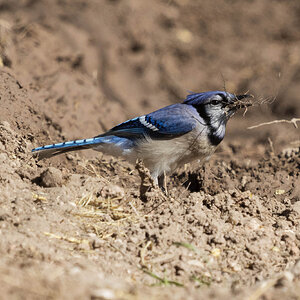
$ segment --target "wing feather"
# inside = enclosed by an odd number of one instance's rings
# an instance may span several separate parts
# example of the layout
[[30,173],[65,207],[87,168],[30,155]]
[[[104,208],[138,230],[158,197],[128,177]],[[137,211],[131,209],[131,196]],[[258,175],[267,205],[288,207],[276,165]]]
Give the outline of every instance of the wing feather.
[[125,137],[135,139],[143,138],[147,136],[154,139],[168,139],[180,136],[189,132],[196,126],[195,118],[191,117],[191,112],[188,111],[189,107],[184,104],[174,104],[140,117],[129,120],[114,127],[107,132],[99,136],[104,136],[113,135],[121,137]]

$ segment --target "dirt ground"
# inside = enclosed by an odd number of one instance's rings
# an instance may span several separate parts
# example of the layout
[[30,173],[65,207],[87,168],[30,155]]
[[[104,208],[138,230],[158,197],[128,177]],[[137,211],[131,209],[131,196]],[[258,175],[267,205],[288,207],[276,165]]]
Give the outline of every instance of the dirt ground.
[[[274,120],[300,118],[300,1],[220,1],[166,0],[145,1],[135,0],[0,0],[0,299],[293,299],[300,299],[300,129],[289,123],[267,125],[252,129],[247,127]],[[38,162],[30,155],[31,148],[55,142],[92,137],[127,119],[183,100],[188,91],[205,91],[225,88],[231,92],[250,92],[259,100],[268,100],[266,104],[250,108],[245,114],[239,113],[228,124],[226,137],[211,160],[203,166],[196,163],[185,166],[168,178],[168,198],[157,191],[147,195],[147,202],[140,199],[140,178],[135,167],[124,161],[90,151],[69,154]]]

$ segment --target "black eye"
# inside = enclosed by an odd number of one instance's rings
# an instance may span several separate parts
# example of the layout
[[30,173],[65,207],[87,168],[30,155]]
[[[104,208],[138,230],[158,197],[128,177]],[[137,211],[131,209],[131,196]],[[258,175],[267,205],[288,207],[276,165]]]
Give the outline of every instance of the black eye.
[[217,105],[221,102],[217,100],[216,100],[212,100],[210,103],[213,105]]

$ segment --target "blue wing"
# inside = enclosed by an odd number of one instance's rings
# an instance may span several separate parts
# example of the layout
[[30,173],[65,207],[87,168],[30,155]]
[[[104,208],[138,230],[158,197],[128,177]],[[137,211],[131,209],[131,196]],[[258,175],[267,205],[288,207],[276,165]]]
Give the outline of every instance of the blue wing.
[[196,120],[192,116],[191,108],[187,105],[183,104],[174,104],[140,117],[129,120],[114,127],[104,134],[99,136],[106,136],[111,135],[133,139],[143,138],[147,136],[154,139],[168,139],[180,136],[189,132],[196,126]]

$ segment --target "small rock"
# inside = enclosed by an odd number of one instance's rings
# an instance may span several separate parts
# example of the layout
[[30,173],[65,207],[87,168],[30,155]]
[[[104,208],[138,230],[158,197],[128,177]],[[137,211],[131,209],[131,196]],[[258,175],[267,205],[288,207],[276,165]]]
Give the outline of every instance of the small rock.
[[193,38],[193,33],[186,29],[178,29],[176,33],[176,36],[178,40],[184,43],[188,43],[187,44],[191,42]]
[[6,153],[0,153],[0,162],[3,163],[6,161],[7,161],[8,156],[7,155]]
[[248,230],[254,231],[262,229],[262,227],[261,223],[258,219],[254,218],[252,218],[248,220],[245,224],[245,228],[250,229]]
[[101,190],[100,195],[105,198],[112,198],[110,199],[119,198],[123,198],[125,195],[124,189],[117,185],[112,184],[108,184]]
[[243,213],[241,213],[237,211],[233,210],[229,212],[228,222],[233,225],[236,225],[241,223],[244,218],[242,214]]
[[49,167],[42,173],[40,177],[41,179],[41,185],[45,187],[54,187],[61,186],[63,181],[62,175],[61,171],[53,167]]
[[219,257],[221,254],[221,250],[219,248],[215,248],[211,250],[211,255],[215,257]]
[[91,243],[92,249],[95,249],[103,247],[106,243],[105,241],[98,238],[94,238],[96,239],[93,239]]
[[107,289],[98,289],[92,292],[91,299],[99,299],[106,300],[115,299],[115,294],[113,290]]
[[235,261],[233,261],[229,263],[230,267],[234,270],[232,271],[239,272],[242,270],[242,269],[240,265]]
[[1,121],[3,122],[0,122],[0,126],[1,126],[6,129],[6,130],[11,131],[11,128],[9,122],[5,121]]

